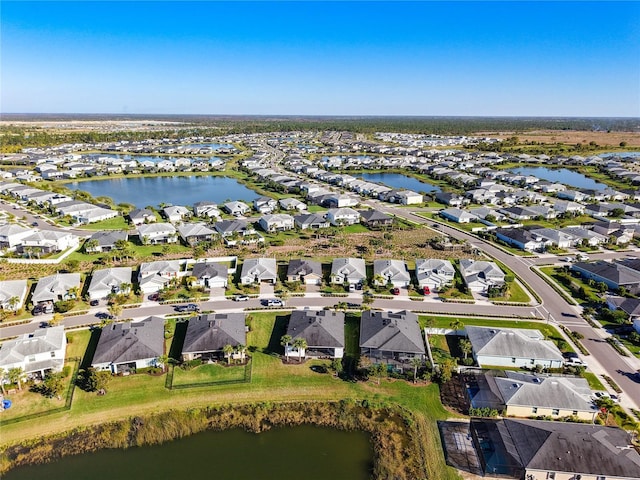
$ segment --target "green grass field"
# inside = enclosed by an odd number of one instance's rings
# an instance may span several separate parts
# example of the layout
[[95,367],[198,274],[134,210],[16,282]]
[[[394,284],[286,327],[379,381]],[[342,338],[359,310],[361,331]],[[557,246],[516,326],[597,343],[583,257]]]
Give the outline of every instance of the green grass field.
[[127,222],[123,216],[120,216],[86,225],[79,227],[84,230],[129,230],[131,227]]

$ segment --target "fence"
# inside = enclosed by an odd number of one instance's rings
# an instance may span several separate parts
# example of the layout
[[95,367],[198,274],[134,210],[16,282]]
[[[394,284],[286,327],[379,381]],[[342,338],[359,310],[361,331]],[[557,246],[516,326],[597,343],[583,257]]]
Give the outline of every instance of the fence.
[[202,387],[210,387],[246,383],[250,383],[252,376],[252,361],[251,357],[247,357],[247,362],[244,367],[243,378],[236,379],[222,380],[184,384],[174,385],[174,371],[176,366],[173,363],[170,367],[165,380],[165,388],[172,390],[195,388]]
[[0,426],[4,426],[49,415],[70,410],[72,403],[76,384],[77,376],[81,360],[81,357],[72,357],[65,359],[65,363],[74,362],[74,365],[70,380],[70,384],[67,388],[65,402],[64,406],[33,413],[0,421]]

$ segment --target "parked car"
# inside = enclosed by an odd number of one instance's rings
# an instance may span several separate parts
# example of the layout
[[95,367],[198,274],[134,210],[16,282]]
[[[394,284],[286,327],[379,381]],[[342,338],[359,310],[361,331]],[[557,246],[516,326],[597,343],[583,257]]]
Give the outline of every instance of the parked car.
[[397,287],[395,287],[391,289],[391,293],[394,295],[400,295],[400,289]]
[[195,304],[188,304],[184,305],[179,305],[173,308],[177,312],[195,312],[199,311],[199,307]]
[[100,301],[95,299],[90,301],[90,306],[98,306]]
[[425,295],[429,295],[431,292],[429,287],[428,286],[424,286],[423,289],[423,294]]
[[262,301],[262,304],[270,307],[271,306],[284,306],[284,302],[282,300],[278,299],[267,299]]
[[249,296],[245,295],[236,295],[234,298],[235,301],[247,301],[249,300]]
[[159,294],[157,293],[153,293],[148,296],[148,300],[153,301],[157,301],[159,298]]
[[54,308],[52,304],[50,303],[42,303],[44,304],[39,304],[35,306],[32,312],[34,316],[46,314],[50,314],[54,312]]

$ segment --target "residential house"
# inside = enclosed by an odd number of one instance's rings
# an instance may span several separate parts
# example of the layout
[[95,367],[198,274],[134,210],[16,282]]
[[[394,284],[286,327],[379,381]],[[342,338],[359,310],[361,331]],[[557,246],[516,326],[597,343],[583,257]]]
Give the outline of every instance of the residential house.
[[275,258],[255,258],[251,259],[246,259],[243,263],[241,271],[240,280],[241,284],[246,285],[264,282],[275,284],[277,281],[277,266]]
[[301,212],[307,210],[307,204],[297,199],[293,198],[285,198],[279,200],[279,204],[281,209],[289,211],[292,210],[296,210]]
[[559,230],[568,235],[573,236],[577,244],[583,244],[585,243],[590,246],[596,246],[604,244],[608,241],[608,237],[583,227],[575,226],[571,227],[566,227]]
[[503,416],[524,417],[536,416],[554,418],[576,418],[580,420],[592,422],[598,410],[593,401],[593,393],[586,379],[579,377],[550,376],[541,374],[525,373],[506,370],[501,372],[493,371],[478,374],[473,376],[478,387],[468,391],[470,405],[475,408],[486,408],[499,410]]
[[223,209],[228,213],[234,216],[238,217],[246,215],[250,210],[249,206],[242,202],[237,201],[234,201],[223,204]]
[[263,215],[259,220],[259,224],[261,228],[267,232],[274,232],[292,230],[294,227],[294,219],[291,215],[285,214],[272,214],[268,215]]
[[0,281],[0,309],[6,311],[17,311],[23,306],[27,293],[27,282],[26,278],[21,280],[16,280]]
[[585,212],[585,206],[579,203],[571,201],[557,200],[553,205],[554,210],[557,210],[558,214],[581,215]]
[[403,190],[396,193],[395,196],[400,204],[408,205],[421,204],[423,201],[423,195],[409,190]]
[[21,253],[26,253],[30,256],[32,253],[41,254],[49,254],[79,247],[79,237],[67,231],[55,230],[34,230],[31,235],[23,237],[20,245],[18,246],[17,251]]
[[397,368],[409,367],[410,359],[417,358],[423,361],[425,354],[425,346],[418,322],[417,316],[414,312],[404,311],[397,312],[364,310],[361,317],[359,345],[361,356],[367,358],[373,363],[382,363],[392,365]]
[[473,418],[470,424],[470,435],[480,463],[486,476],[532,480],[554,479],[559,480],[631,480],[640,478],[640,456],[631,446],[630,435],[622,429],[589,424],[519,419],[489,419]]
[[219,220],[221,216],[221,213],[216,203],[207,201],[196,202],[193,206],[195,216],[205,218],[215,218]]
[[226,288],[228,284],[228,268],[226,265],[215,262],[198,262],[193,265],[193,270],[191,274],[196,280],[195,284],[201,287],[208,288]]
[[204,242],[210,242],[216,234],[216,232],[210,228],[204,223],[182,223],[177,226],[177,230],[184,243],[189,246],[194,246]]
[[447,208],[439,211],[439,215],[448,220],[459,223],[469,223],[477,220],[477,217],[469,212],[458,208]]
[[225,244],[231,246],[236,244],[239,242],[242,244],[248,244],[261,242],[265,240],[261,235],[257,233],[252,224],[249,223],[245,220],[235,219],[233,220],[225,220],[217,222],[214,225],[215,230],[223,237]]
[[428,287],[433,292],[441,291],[444,287],[453,283],[455,274],[455,270],[452,264],[449,260],[435,259],[416,259],[416,277],[420,288]]
[[165,354],[164,343],[164,328],[165,320],[160,317],[152,316],[138,322],[113,323],[102,328],[92,362],[92,367],[100,371],[106,370],[114,374],[124,374],[142,368],[159,366],[159,358]]
[[178,235],[174,226],[169,223],[154,223],[150,224],[140,224],[137,229],[139,239],[143,245],[152,244],[176,243],[177,241]]
[[171,206],[165,207],[162,211],[165,218],[171,223],[176,223],[181,222],[192,214],[190,210],[183,206]]
[[472,345],[474,359],[479,366],[492,366],[525,368],[533,368],[539,365],[545,368],[561,368],[563,363],[562,354],[553,342],[545,339],[543,334],[538,330],[526,329],[466,326],[465,331]]
[[35,305],[42,303],[52,302],[53,303],[62,300],[73,299],[79,297],[81,280],[79,273],[57,273],[57,274],[39,279],[31,298],[31,302]]
[[[344,330],[345,314],[341,312],[326,310],[313,311],[309,310],[294,310],[291,314],[286,333],[293,341],[285,346],[285,357],[338,358],[343,358],[345,345]],[[299,349],[294,346],[296,338],[306,340],[307,348]]]
[[328,210],[326,216],[327,219],[332,225],[339,226],[351,225],[359,222],[360,218],[360,213],[354,209],[346,207],[348,208],[337,208]]
[[263,214],[269,214],[276,210],[278,205],[277,201],[271,198],[267,197],[259,197],[253,201],[253,206],[256,211]]
[[130,294],[132,287],[132,267],[116,267],[106,269],[96,270],[92,273],[91,280],[88,290],[88,295],[91,300],[105,300],[109,295]]
[[314,213],[309,213],[307,214],[302,214],[294,216],[294,222],[296,226],[302,230],[311,229],[327,228],[330,226],[330,222],[326,218],[321,215]]
[[336,284],[362,285],[366,283],[367,274],[366,273],[366,267],[364,259],[358,258],[335,258],[332,263],[330,278],[331,283]]
[[403,260],[385,259],[380,259],[378,260],[374,260],[373,269],[373,280],[374,284],[380,286],[391,285],[396,288],[406,287],[411,283],[411,278],[406,264]]
[[4,341],[0,350],[0,368],[6,372],[14,368],[21,368],[25,374],[39,375],[42,379],[49,371],[59,372],[63,369],[66,352],[66,337],[63,325],[44,329],[38,329],[31,333],[24,334],[14,339]]
[[[128,241],[128,231],[118,231],[106,230],[104,231],[99,231],[93,234],[85,243],[84,248],[87,253],[108,252],[114,250],[117,242],[124,242]],[[93,247],[88,247],[87,243],[94,241],[98,243]]]
[[519,228],[499,228],[494,231],[497,239],[510,245],[525,251],[534,252],[538,252],[543,251],[551,242],[540,237],[534,234],[530,231]]
[[542,238],[547,244],[560,249],[567,249],[573,247],[577,243],[577,239],[573,236],[552,228],[538,228],[530,230],[530,232],[533,236]]
[[365,225],[370,228],[376,228],[390,226],[393,224],[393,217],[386,214],[377,210],[372,209],[370,210],[363,210],[359,211],[361,223]]
[[161,260],[163,261],[146,262],[141,264],[138,275],[138,280],[141,291],[145,294],[157,292],[162,289],[172,281],[176,281],[179,277],[183,275],[183,269],[179,261],[175,260]]
[[328,195],[326,199],[323,201],[323,205],[336,209],[340,209],[357,206],[360,200],[352,195],[342,194],[338,194],[334,193]]
[[147,223],[156,222],[157,218],[154,212],[148,209],[133,209],[128,215],[129,218],[132,224],[136,226],[141,225]]
[[296,282],[298,281],[304,284],[317,285],[321,285],[322,281],[322,267],[320,263],[316,261],[307,259],[294,259],[289,262],[287,273],[287,282]]
[[[198,315],[189,320],[182,350],[182,355],[184,362],[195,359],[210,360],[219,360],[224,358],[224,347],[228,345],[232,347],[246,346],[245,313],[235,313],[215,314]],[[235,359],[244,360],[245,356],[244,351],[235,351],[231,357]]]
[[444,192],[440,191],[435,194],[435,200],[440,203],[447,205],[451,207],[460,207],[464,204],[468,202],[461,196],[455,193],[448,192]]
[[628,292],[635,295],[640,293],[640,272],[620,263],[614,262],[608,262],[603,260],[599,260],[594,262],[582,262],[576,263],[571,266],[571,270],[580,274],[583,278],[605,283],[610,290],[618,290],[622,287]]
[[469,259],[460,259],[460,272],[468,288],[473,292],[485,293],[492,287],[501,286],[505,281],[505,275],[495,262],[483,261],[477,261]]
[[0,249],[6,249],[10,251],[14,251],[18,245],[21,245],[24,238],[28,237],[34,233],[33,229],[23,227],[16,224],[8,224],[4,225],[0,225]]

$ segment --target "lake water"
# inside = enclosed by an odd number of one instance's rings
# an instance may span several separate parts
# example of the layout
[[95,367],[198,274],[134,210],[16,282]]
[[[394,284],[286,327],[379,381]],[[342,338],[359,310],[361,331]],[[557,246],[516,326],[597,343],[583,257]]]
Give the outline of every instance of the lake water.
[[548,181],[561,183],[575,188],[601,190],[608,188],[608,186],[589,178],[582,174],[575,171],[563,168],[557,169],[551,169],[544,167],[521,167],[509,170],[512,173],[523,175],[531,175]]
[[11,471],[5,476],[4,480],[31,480],[36,479],[59,480],[139,480],[215,478],[239,480],[278,480],[292,475],[311,480],[341,479],[364,480],[371,477],[373,453],[368,434],[361,432],[347,432],[310,426],[274,429],[258,434],[235,430],[219,432],[207,431],[160,445],[131,448],[126,450],[111,449],[68,457],[49,464],[20,467]]
[[421,181],[415,178],[400,174],[394,173],[366,173],[356,176],[370,182],[380,183],[395,189],[407,189],[418,193],[421,192],[437,192],[441,190],[438,186],[432,184],[425,181]]
[[209,143],[194,143],[190,144],[180,144],[179,147],[194,148],[202,148],[206,147],[214,150],[223,149],[235,149],[234,145],[229,144]]
[[116,203],[129,203],[141,208],[148,205],[155,206],[161,203],[177,205],[191,205],[199,201],[212,201],[218,203],[222,203],[227,200],[240,200],[251,201],[258,197],[257,193],[231,178],[219,176],[180,176],[166,177],[157,176],[153,177],[143,177],[123,178],[66,183],[66,187],[73,189],[83,190],[91,193],[94,197],[103,196],[111,197]]

